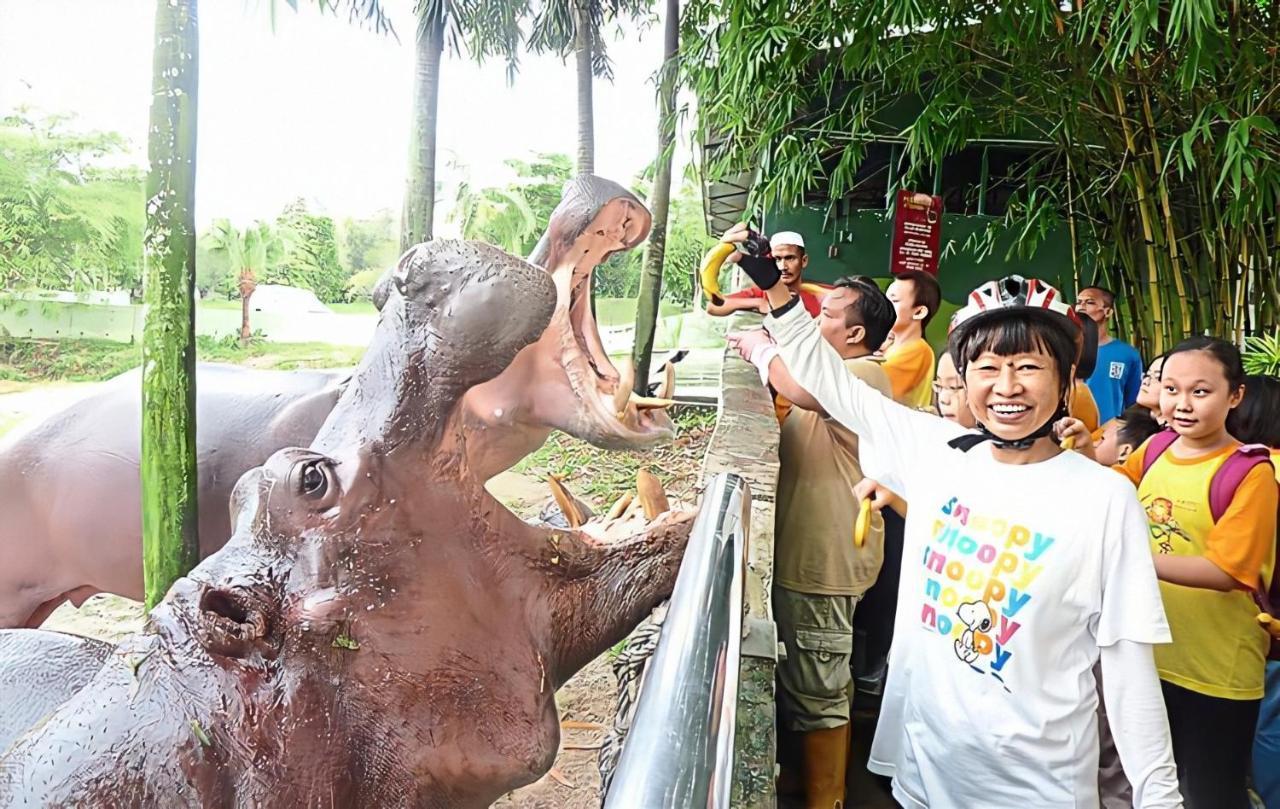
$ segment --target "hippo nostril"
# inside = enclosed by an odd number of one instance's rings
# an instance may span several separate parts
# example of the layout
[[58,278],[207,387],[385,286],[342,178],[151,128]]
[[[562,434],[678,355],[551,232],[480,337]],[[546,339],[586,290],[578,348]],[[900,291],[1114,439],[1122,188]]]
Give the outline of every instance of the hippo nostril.
[[200,608],[204,612],[209,612],[238,624],[246,623],[248,619],[248,611],[229,593],[222,590],[210,589],[205,592],[202,598]]
[[257,605],[250,594],[233,590],[210,588],[203,593],[200,600],[200,635],[209,651],[230,657],[244,657],[255,651],[272,658],[276,650],[270,638],[271,626],[264,609]]

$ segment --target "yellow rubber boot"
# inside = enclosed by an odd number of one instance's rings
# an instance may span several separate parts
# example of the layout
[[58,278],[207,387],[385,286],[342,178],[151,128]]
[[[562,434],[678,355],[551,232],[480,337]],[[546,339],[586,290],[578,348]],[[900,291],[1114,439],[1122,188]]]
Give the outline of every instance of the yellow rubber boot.
[[803,768],[806,787],[806,809],[843,809],[845,798],[845,774],[848,755],[850,726],[846,723],[838,727],[806,732],[803,738]]

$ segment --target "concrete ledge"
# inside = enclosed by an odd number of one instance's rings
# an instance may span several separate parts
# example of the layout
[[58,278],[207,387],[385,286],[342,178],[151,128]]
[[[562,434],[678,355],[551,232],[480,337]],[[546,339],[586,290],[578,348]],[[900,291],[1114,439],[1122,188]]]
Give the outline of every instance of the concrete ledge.
[[[720,385],[721,404],[717,421],[703,464],[703,482],[722,471],[740,474],[750,486],[752,505],[745,592],[744,649],[752,648],[754,654],[742,656],[739,677],[732,807],[772,809],[776,804],[775,787],[776,738],[774,689],[776,660],[770,653],[768,639],[774,637],[770,595],[773,575],[774,503],[777,482],[779,433],[773,403],[755,368],[739,358],[736,352],[726,348],[722,363]],[[758,326],[759,316],[737,314],[729,324],[732,331]],[[749,638],[753,626],[763,637]]]

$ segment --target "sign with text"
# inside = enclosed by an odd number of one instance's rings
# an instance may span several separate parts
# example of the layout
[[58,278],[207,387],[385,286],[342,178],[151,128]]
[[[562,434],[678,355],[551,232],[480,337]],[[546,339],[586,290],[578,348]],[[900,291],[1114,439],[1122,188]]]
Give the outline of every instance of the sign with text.
[[921,270],[937,276],[938,270],[941,229],[942,197],[904,190],[898,190],[893,225],[893,234],[890,258],[890,271],[894,275],[911,270]]

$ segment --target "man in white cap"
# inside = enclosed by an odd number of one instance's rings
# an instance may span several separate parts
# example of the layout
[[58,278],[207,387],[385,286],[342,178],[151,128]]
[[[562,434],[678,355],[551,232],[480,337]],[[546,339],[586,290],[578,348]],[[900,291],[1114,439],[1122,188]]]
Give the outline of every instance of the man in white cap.
[[[777,264],[783,284],[799,297],[811,317],[817,317],[821,310],[821,296],[801,289],[804,269],[809,265],[803,237],[798,233],[791,231],[781,231],[772,235],[770,241],[771,253]],[[727,295],[723,304],[708,303],[707,312],[715,316],[725,316],[741,310],[752,310],[767,314],[769,309],[762,290],[753,287]],[[738,224],[727,233],[726,238],[746,226]],[[742,254],[735,252],[726,261],[735,262]]]

